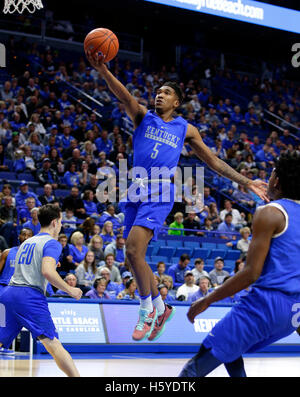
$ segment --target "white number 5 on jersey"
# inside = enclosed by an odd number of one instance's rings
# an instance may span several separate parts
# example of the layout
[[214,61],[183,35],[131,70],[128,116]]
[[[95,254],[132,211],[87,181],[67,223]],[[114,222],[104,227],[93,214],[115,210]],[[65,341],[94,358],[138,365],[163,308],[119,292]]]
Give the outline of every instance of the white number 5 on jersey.
[[151,158],[154,159],[157,157],[159,151],[158,150],[158,145],[160,146],[163,144],[157,143],[156,143],[153,149],[153,152],[151,154]]

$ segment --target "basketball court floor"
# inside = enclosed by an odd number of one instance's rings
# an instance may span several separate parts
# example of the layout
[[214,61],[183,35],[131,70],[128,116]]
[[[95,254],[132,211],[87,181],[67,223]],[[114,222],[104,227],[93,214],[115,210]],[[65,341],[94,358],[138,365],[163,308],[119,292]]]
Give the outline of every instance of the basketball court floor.
[[[147,353],[138,353],[88,354],[71,354],[82,377],[144,377],[177,377],[184,364],[193,354]],[[33,355],[31,360],[29,355],[25,353],[16,353],[16,356],[0,356],[0,377],[63,377],[65,376],[57,367],[54,361],[50,356],[45,354]],[[245,367],[248,377],[300,377],[300,353],[294,354],[265,353],[245,356]],[[211,372],[210,377],[229,377],[223,365]]]

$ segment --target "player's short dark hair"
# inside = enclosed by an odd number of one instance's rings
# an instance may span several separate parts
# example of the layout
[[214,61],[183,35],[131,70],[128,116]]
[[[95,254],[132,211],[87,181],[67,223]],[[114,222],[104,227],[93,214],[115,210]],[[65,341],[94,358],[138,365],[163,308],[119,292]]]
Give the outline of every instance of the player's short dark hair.
[[183,101],[184,95],[183,97],[183,93],[180,87],[176,82],[168,81],[164,83],[163,86],[167,86],[172,88],[175,92],[181,105]]
[[300,169],[300,151],[288,151],[283,153],[282,153],[275,163],[275,173],[279,180],[280,187],[283,197],[289,199],[300,200],[300,185],[299,181]]
[[53,220],[61,218],[60,217],[61,213],[61,209],[55,205],[54,205],[50,203],[39,208],[38,215],[38,217],[41,227],[46,227],[50,225]]

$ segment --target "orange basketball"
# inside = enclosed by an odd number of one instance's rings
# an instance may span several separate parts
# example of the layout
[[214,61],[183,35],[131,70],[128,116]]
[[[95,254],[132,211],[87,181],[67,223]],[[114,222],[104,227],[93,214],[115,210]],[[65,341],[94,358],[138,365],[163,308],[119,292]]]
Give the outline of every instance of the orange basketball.
[[84,41],[84,48],[85,52],[90,51],[93,56],[98,54],[104,57],[106,63],[111,60],[117,55],[119,48],[119,42],[117,36],[113,32],[108,29],[104,28],[97,28],[88,33]]

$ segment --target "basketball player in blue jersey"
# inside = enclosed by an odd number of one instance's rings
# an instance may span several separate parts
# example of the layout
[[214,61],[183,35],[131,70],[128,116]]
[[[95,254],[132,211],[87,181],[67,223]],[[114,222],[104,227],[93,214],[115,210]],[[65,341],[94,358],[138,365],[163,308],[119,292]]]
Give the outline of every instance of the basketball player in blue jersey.
[[59,341],[55,326],[51,317],[45,295],[48,282],[57,288],[68,293],[72,298],[81,299],[82,291],[78,288],[72,287],[62,280],[56,270],[57,263],[63,247],[57,240],[61,227],[62,214],[59,208],[51,203],[39,208],[38,216],[41,227],[40,233],[23,242],[17,252],[15,260],[15,271],[8,286],[4,288],[0,296],[0,347],[8,348],[23,327],[29,330],[34,338],[39,339],[48,352],[52,355],[60,369],[70,376],[80,376],[69,353],[65,350]]
[[[106,82],[110,90],[125,106],[126,112],[134,124],[133,146],[134,156],[133,167],[142,167],[148,175],[141,182],[136,180],[136,185],[142,189],[145,183],[147,188],[157,181],[151,171],[155,168],[160,169],[164,167],[175,171],[184,142],[188,142],[200,159],[206,162],[208,166],[220,174],[248,188],[265,200],[266,183],[259,181],[252,181],[242,176],[213,154],[203,142],[198,130],[181,117],[174,117],[174,112],[181,104],[183,97],[180,87],[176,83],[168,82],[158,89],[155,101],[155,111],[149,111],[144,106],[140,105],[119,80],[114,77],[105,64],[102,57],[93,58],[91,54],[87,54],[88,60]],[[157,235],[166,218],[172,209],[174,202],[174,185],[171,181],[173,176],[171,173],[169,180],[161,180],[158,192],[160,197],[169,184],[171,198],[168,203],[160,198],[158,202],[151,202],[151,191],[147,200],[141,200],[137,202],[127,202],[125,208],[124,235],[126,239],[126,255],[137,282],[141,302],[139,314],[139,320],[132,336],[134,340],[153,340],[158,338],[164,330],[165,322],[173,316],[175,308],[164,303],[157,288],[151,268],[145,261],[145,255],[149,241],[157,239]],[[135,188],[135,183],[128,189]]]
[[[14,272],[14,267],[15,257],[19,247],[17,246],[3,251],[0,258],[0,294],[3,289],[8,285],[12,276]],[[18,238],[21,245],[26,239],[27,239],[33,236],[32,230],[28,228],[23,228],[20,233]],[[14,354],[14,351],[0,347],[0,354]]]
[[[11,278],[14,273],[14,267],[15,259],[19,246],[16,246],[3,251],[0,258],[0,294],[4,287],[6,287],[9,283]],[[29,238],[33,236],[33,231],[28,228],[23,228],[20,233],[18,238],[20,243],[21,244]]]
[[252,285],[250,293],[242,298],[223,319],[219,321],[205,339],[197,355],[187,362],[179,376],[184,377],[206,376],[223,362],[230,376],[241,377],[246,376],[242,357],[244,353],[254,352],[287,336],[299,328],[300,284],[300,268],[299,264],[300,250],[300,185],[299,181],[300,165],[300,152],[288,152],[281,155],[277,162],[269,180],[268,195],[272,201],[256,210],[253,220],[253,236],[249,248],[245,267],[208,296],[193,303],[188,312],[188,318],[193,323],[196,316],[207,309],[211,304],[230,296]]

